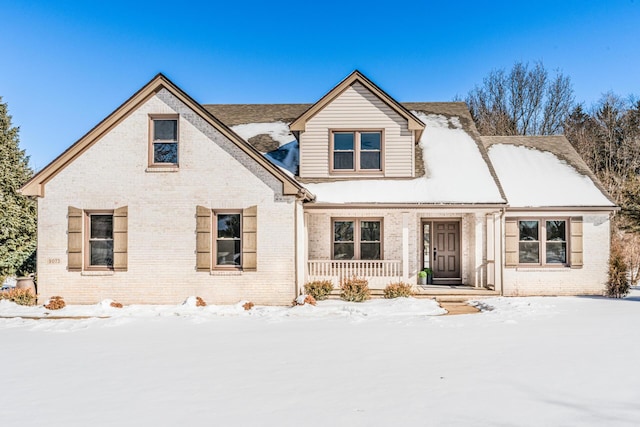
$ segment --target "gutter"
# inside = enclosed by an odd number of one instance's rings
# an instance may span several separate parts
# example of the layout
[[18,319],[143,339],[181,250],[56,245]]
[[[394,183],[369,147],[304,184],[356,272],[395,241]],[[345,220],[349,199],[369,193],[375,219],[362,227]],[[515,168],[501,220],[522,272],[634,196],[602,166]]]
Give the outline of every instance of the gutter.
[[503,208],[507,206],[506,203],[501,202],[495,203],[461,204],[448,204],[412,203],[377,203],[373,202],[353,203],[341,203],[315,202],[304,207],[307,209],[343,209],[366,208],[392,208],[405,209],[409,208],[432,209],[490,209]]
[[505,253],[504,243],[505,237],[505,230],[504,223],[507,207],[502,207],[500,215],[500,228],[501,226],[500,235],[500,250],[501,258],[500,273],[501,289],[500,296],[504,296],[504,288],[505,284],[504,279],[504,271],[505,259],[504,261]]

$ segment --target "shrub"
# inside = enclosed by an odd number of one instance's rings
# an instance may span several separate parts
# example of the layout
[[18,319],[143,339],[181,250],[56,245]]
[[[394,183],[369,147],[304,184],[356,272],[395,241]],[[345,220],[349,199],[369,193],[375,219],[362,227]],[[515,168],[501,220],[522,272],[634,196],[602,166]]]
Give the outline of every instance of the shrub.
[[58,310],[64,308],[66,305],[62,297],[58,296],[54,296],[52,297],[51,297],[48,304],[44,305],[44,307],[50,310]]
[[399,282],[395,283],[391,283],[387,285],[383,292],[384,292],[384,298],[389,299],[397,298],[402,297],[409,297],[413,296],[413,291],[411,285],[403,282]]
[[304,287],[306,294],[312,296],[316,300],[326,300],[333,289],[333,283],[329,280],[320,280],[306,283]]
[[247,302],[243,304],[244,311],[245,309],[246,311],[250,310],[254,307],[254,303],[250,302]]
[[200,297],[198,295],[196,298],[196,307],[202,307],[207,306],[206,302]]
[[611,245],[608,274],[608,278],[606,290],[606,296],[614,298],[621,298],[625,296],[629,293],[630,287],[628,273],[629,268],[625,260],[625,256],[622,245],[619,239],[614,237],[612,240]]
[[20,289],[14,288],[9,290],[0,292],[0,300],[6,299],[20,305],[29,306],[35,305],[36,301],[36,297],[33,293],[31,289]]
[[370,290],[368,286],[368,281],[363,278],[352,277],[352,278],[342,280],[340,285],[341,291],[340,298],[346,301],[357,302],[361,302],[370,299]]
[[112,301],[110,304],[111,307],[116,308],[123,308],[123,305],[122,304],[118,302]]

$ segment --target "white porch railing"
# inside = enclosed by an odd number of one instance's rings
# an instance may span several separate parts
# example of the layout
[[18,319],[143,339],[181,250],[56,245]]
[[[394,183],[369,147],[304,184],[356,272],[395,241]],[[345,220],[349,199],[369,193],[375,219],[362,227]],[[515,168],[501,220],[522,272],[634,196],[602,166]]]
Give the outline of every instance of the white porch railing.
[[368,278],[370,288],[383,287],[393,281],[399,281],[402,277],[402,261],[396,260],[309,260],[307,264],[307,281],[320,280],[330,280],[334,283],[334,287],[338,286],[341,279],[354,276]]

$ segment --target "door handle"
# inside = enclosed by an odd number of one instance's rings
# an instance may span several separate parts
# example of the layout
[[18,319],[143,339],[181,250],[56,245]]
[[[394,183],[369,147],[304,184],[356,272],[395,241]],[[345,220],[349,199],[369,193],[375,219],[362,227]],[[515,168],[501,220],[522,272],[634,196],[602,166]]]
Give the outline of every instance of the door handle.
[[433,252],[433,256],[434,262],[437,258],[437,248],[434,248]]

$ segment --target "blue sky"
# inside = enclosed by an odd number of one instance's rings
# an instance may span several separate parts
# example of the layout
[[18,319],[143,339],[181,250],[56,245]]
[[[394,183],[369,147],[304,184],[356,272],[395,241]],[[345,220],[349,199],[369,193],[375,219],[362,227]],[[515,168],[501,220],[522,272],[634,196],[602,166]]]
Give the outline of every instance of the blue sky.
[[560,70],[572,78],[576,99],[589,106],[608,90],[623,96],[640,95],[640,0],[580,1],[423,1],[405,2],[347,1],[295,2],[291,1],[155,2],[17,1],[0,0],[1,22],[0,95],[9,106],[14,125],[20,127],[21,146],[30,155],[32,168],[41,169],[110,113],[160,71],[165,74],[200,103],[312,103],[352,71],[358,68],[398,101],[449,101],[457,95],[463,96],[494,68],[510,68],[515,61],[532,62],[541,60],[548,70]]

